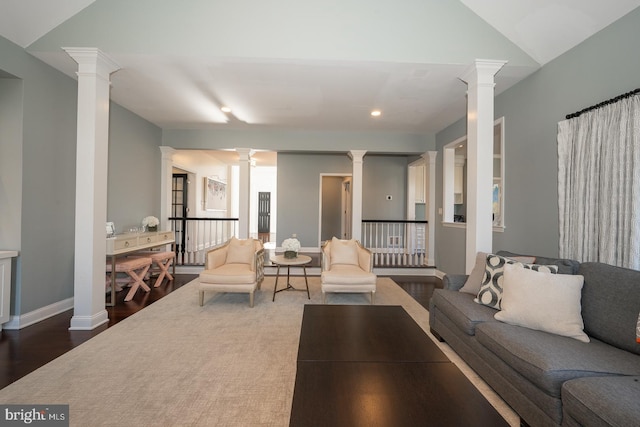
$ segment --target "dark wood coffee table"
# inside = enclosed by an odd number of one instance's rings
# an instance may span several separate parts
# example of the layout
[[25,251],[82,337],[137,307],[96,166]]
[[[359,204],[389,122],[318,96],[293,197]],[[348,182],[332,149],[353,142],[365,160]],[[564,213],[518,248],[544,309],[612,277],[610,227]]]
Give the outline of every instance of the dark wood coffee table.
[[509,426],[506,422],[459,370],[439,349],[401,306],[305,305],[298,356],[296,380],[290,422],[290,426],[410,426],[426,425],[441,426],[474,425]]

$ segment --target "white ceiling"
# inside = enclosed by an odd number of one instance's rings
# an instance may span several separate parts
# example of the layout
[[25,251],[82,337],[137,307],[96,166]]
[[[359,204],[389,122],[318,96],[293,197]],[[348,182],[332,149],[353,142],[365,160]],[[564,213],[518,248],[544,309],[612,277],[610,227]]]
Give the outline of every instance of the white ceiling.
[[[443,60],[438,63],[407,61],[379,61],[337,58],[329,60],[324,52],[303,58],[257,57],[202,54],[173,55],[134,49],[125,51],[114,48],[104,52],[123,67],[112,76],[112,98],[121,105],[163,128],[227,128],[384,131],[400,131],[412,133],[436,132],[463,116],[465,85],[457,79],[470,64]],[[507,66],[496,77],[496,92],[500,93],[534,71],[640,5],[640,0],[458,0],[505,38],[531,58],[533,66]],[[28,48],[69,19],[94,3],[104,11],[110,0],[0,0],[0,35],[25,48],[44,61],[73,77],[75,64],[59,47],[47,51],[33,51]],[[369,117],[369,110],[377,107],[382,109],[382,116],[376,120]],[[226,115],[218,109],[223,105],[231,105],[234,114]],[[73,26],[86,32],[90,24]],[[140,38],[144,38],[144,28],[139,30]]]

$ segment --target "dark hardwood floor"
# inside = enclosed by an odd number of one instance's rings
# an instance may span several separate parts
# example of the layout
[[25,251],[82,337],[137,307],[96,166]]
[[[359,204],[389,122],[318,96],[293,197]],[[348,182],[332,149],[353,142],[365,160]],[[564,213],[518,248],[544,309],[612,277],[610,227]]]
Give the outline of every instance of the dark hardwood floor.
[[[19,330],[1,330],[0,335],[0,388],[3,388],[98,334],[196,278],[196,274],[176,274],[173,282],[167,282],[148,293],[138,292],[131,302],[123,302],[126,292],[118,292],[117,297],[117,304],[113,307],[107,307],[110,322],[91,331],[69,331],[70,321],[74,310],[69,310],[38,323]],[[393,276],[392,279],[426,308],[434,289],[442,286],[440,279],[434,277],[412,276]]]

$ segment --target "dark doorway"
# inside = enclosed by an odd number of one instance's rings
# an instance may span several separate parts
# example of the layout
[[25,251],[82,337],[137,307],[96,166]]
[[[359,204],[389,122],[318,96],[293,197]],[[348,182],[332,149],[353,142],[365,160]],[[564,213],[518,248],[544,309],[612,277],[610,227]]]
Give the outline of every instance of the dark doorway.
[[270,238],[270,224],[271,192],[258,192],[258,238],[264,243],[269,242]]
[[176,255],[178,263],[184,263],[184,256],[186,241],[186,219],[188,212],[187,198],[188,194],[188,179],[187,174],[173,174],[172,179],[171,217],[179,219],[174,220],[175,242]]

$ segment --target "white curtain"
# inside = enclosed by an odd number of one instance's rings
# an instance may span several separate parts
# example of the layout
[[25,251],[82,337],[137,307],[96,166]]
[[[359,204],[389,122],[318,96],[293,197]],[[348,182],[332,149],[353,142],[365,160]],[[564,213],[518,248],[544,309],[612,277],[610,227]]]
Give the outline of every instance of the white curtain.
[[578,117],[558,122],[558,176],[560,256],[584,262],[595,261],[640,270],[640,95],[635,95],[582,114]]

